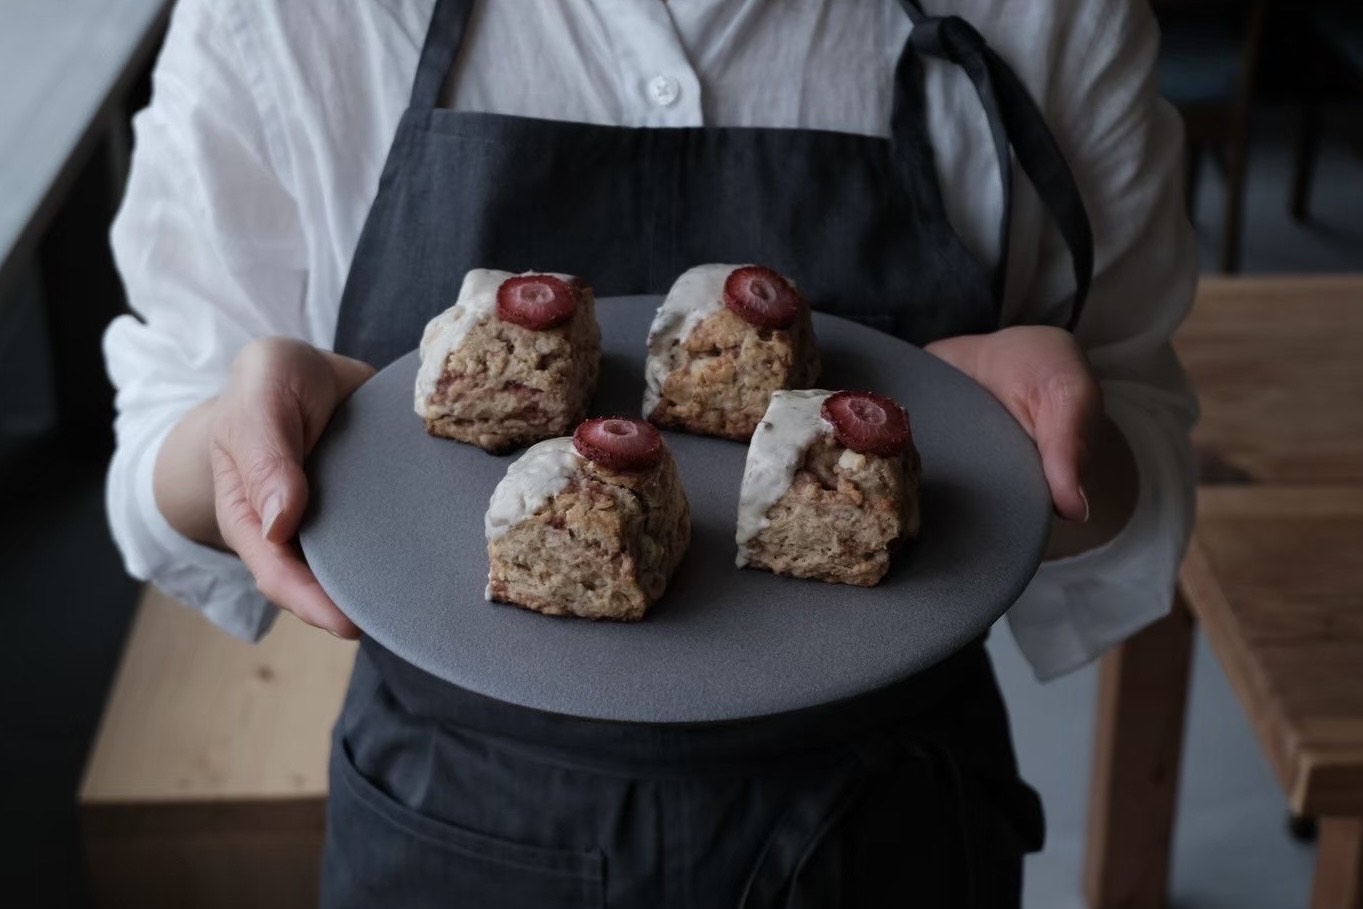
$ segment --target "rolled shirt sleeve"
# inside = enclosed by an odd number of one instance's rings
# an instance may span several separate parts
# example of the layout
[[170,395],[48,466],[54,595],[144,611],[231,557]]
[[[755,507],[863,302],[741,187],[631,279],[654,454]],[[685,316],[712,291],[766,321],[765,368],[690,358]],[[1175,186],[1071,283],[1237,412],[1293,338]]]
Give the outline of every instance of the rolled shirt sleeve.
[[[1159,35],[1148,5],[1134,0],[1074,5],[1076,22],[1068,34],[1073,45],[1055,85],[1058,90],[1049,108],[1057,137],[1067,153],[1093,223],[1096,251],[1095,276],[1090,299],[1076,333],[1102,385],[1107,413],[1128,441],[1140,477],[1137,503],[1128,524],[1107,545],[1077,556],[1045,563],[1008,616],[1016,639],[1039,677],[1050,678],[1080,666],[1168,611],[1194,514],[1195,469],[1188,435],[1197,417],[1196,401],[1169,342],[1193,302],[1197,273],[1195,237],[1183,206],[1181,188],[1183,133],[1178,114],[1158,96],[1155,74]],[[1054,234],[1043,241],[1043,264],[1023,305],[1045,310],[1072,287],[1068,255]]]
[[150,581],[235,635],[252,640],[268,630],[276,610],[261,597],[250,574],[236,557],[198,544],[175,532],[158,509],[152,487],[156,457],[167,434],[187,411],[215,394],[225,385],[235,354],[255,336],[302,334],[302,298],[307,279],[297,207],[280,177],[249,68],[235,44],[231,5],[184,0],[175,9],[164,50],[153,73],[153,101],[134,121],[135,152],[126,195],[110,237],[133,314],[112,322],[104,339],[105,357],[117,392],[116,449],[107,480],[107,502],[112,532],[132,576]]

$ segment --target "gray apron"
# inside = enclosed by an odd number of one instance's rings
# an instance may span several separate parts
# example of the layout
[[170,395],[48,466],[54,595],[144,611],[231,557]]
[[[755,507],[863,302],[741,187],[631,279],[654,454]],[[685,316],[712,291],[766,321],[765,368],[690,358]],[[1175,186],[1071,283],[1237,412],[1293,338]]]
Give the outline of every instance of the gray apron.
[[[1018,779],[1005,712],[982,641],[900,685],[847,702],[759,721],[688,726],[609,723],[557,716],[497,702],[433,678],[367,639],[362,644],[333,746],[322,898],[324,907],[454,907],[526,909],[685,907],[1018,906],[1022,855],[1041,846],[1042,818],[1036,795]],[[613,127],[441,109],[438,102],[468,23],[474,0],[437,0],[407,110],[401,119],[344,291],[335,349],[382,367],[416,346],[425,323],[454,299],[467,269],[544,270],[584,275],[599,295],[662,294],[687,267],[715,261],[757,261],[793,276],[815,308],[864,322],[916,343],[997,328],[1007,249],[1012,156],[1033,183],[1073,254],[1077,291],[1049,319],[1071,327],[1078,318],[1093,270],[1090,228],[1068,168],[1024,86],[971,27],[956,17],[928,18],[913,1],[900,2],[916,25],[897,65],[890,139],[805,129]],[[952,60],[970,76],[988,115],[1004,188],[1003,253],[992,273],[969,253],[946,218],[924,114],[923,56]]]

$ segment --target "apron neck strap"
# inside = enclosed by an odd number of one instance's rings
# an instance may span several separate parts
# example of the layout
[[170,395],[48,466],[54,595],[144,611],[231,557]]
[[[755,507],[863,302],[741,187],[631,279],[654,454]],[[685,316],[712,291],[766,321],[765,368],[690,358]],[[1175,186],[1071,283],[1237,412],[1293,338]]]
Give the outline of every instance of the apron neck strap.
[[429,109],[438,106],[445,83],[459,52],[475,0],[437,0],[427,33],[412,87],[410,108]]
[[[914,26],[901,61],[897,96],[907,94],[902,80],[917,69],[912,58],[922,54],[959,65],[972,82],[986,114],[997,157],[1003,197],[998,256],[993,282],[996,301],[1001,306],[1008,271],[1012,205],[1012,162],[1014,157],[1032,184],[1070,252],[1076,288],[1066,313],[1051,320],[1073,331],[1087,299],[1094,267],[1093,235],[1086,209],[1070,168],[1043,115],[1020,78],[971,25],[956,16],[935,17],[927,15],[917,0],[898,0]],[[906,118],[922,115],[907,98],[900,97],[895,101],[892,128],[896,137],[910,127]]]
[[916,0],[899,0],[901,6],[904,10],[911,22],[916,25],[921,21],[929,17]]

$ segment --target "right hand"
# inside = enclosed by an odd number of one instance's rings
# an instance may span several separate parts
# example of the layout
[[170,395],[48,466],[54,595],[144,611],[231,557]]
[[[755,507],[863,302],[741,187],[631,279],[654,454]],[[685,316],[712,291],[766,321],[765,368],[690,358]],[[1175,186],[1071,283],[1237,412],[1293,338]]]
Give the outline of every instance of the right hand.
[[360,633],[323,590],[299,552],[294,540],[310,494],[302,464],[340,403],[375,373],[371,366],[291,339],[269,338],[253,341],[238,354],[229,384],[213,405],[209,443],[215,514],[222,541],[243,560],[265,597],[307,623],[344,638],[358,638]]

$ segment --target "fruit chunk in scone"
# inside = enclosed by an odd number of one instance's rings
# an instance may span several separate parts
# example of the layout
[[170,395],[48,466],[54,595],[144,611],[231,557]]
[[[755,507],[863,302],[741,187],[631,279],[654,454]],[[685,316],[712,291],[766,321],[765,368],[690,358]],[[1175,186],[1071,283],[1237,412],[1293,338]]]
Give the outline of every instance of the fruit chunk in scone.
[[536,444],[512,465],[494,493],[485,521],[490,566],[487,599],[515,604],[547,614],[630,621],[642,619],[650,605],[661,596],[690,541],[690,514],[674,460],[657,430],[646,422],[621,418],[595,418],[579,425],[571,438],[556,438]]
[[655,317],[649,335],[643,415],[657,425],[745,441],[751,437],[775,390],[803,387],[816,380],[820,366],[809,307],[791,281],[770,268],[759,266],[705,265],[691,269],[678,278]]
[[888,570],[892,553],[905,541],[918,535],[920,463],[905,410],[889,397],[867,392],[777,391],[750,445],[741,491],[737,535],[738,565],[766,569],[778,574],[863,586],[878,584]]
[[430,434],[474,444],[496,454],[564,433],[581,420],[598,381],[600,357],[600,335],[592,289],[573,276],[535,273],[520,275],[478,268],[467,274],[455,305],[428,323],[421,344],[421,363],[416,383],[415,406]]

